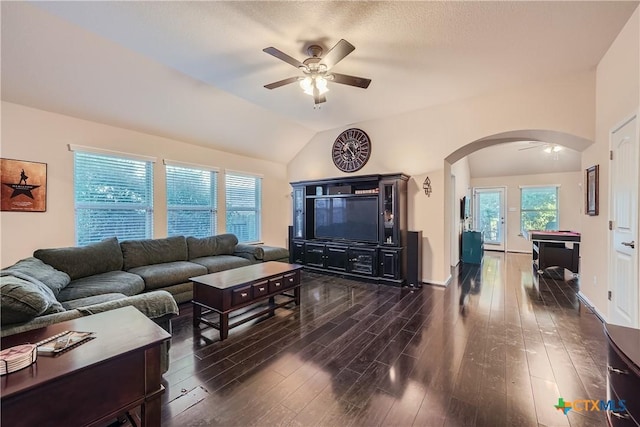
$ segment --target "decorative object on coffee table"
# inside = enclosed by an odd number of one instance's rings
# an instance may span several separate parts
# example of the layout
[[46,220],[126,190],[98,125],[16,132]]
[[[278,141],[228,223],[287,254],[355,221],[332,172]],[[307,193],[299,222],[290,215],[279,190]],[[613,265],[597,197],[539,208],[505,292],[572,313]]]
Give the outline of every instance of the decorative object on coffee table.
[[5,349],[0,352],[0,375],[4,375],[12,373],[27,367],[34,363],[37,358],[36,346],[32,344],[24,344]]

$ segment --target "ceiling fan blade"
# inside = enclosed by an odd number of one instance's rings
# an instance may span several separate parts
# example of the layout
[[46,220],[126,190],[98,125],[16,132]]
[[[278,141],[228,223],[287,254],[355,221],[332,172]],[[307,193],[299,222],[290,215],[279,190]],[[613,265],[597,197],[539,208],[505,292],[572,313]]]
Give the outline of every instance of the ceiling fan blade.
[[353,76],[335,73],[330,73],[333,77],[332,81],[336,83],[359,87],[364,89],[368,88],[368,87],[372,80],[369,79]]
[[320,64],[324,64],[329,70],[354,50],[355,50],[355,47],[347,41],[342,39],[321,59]]
[[265,85],[263,86],[268,89],[273,89],[289,84],[296,82],[301,78],[297,77],[291,77],[286,79],[285,79]]
[[297,68],[307,68],[307,66],[301,62],[290,56],[281,51],[274,47],[268,47],[262,50],[265,52],[279,59],[292,65]]
[[542,147],[540,146],[529,146],[531,147],[527,147],[518,149],[518,151],[522,151],[538,148]]

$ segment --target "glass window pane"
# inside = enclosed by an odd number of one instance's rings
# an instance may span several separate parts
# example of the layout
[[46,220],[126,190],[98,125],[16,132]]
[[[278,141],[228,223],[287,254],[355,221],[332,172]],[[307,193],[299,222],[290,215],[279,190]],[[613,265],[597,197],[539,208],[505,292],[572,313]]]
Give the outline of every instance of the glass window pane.
[[521,231],[532,230],[552,230],[558,228],[558,188],[554,186],[550,187],[534,187],[521,189]]
[[122,240],[151,238],[153,233],[153,171],[151,162],[83,152],[74,152],[74,189],[76,220],[76,243],[81,246],[115,236]]
[[168,236],[174,236],[179,235],[199,237],[204,237],[216,234],[217,230],[217,173],[214,171],[166,165],[168,221]]
[[226,228],[227,232],[235,234],[240,242],[255,242],[260,240],[261,236],[261,178],[254,176],[231,173],[227,173],[225,179],[226,201]]

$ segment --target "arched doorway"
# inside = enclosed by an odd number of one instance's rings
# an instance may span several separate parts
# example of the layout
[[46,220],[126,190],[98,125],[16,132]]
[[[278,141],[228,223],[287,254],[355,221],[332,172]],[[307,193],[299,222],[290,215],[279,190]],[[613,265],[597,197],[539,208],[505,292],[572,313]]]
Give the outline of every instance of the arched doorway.
[[456,162],[477,151],[502,144],[523,141],[536,141],[543,143],[559,145],[580,152],[584,151],[593,141],[563,132],[534,129],[525,129],[504,132],[487,136],[471,142],[455,150],[444,159],[444,176],[456,176],[452,179],[445,179],[445,217],[448,224],[445,228],[445,254],[448,254],[446,268],[456,265],[458,261],[459,247],[458,237],[462,230],[460,219],[459,206],[457,202],[461,195],[456,195],[456,188],[459,194],[462,186],[468,188],[471,177],[467,175],[466,181],[464,175],[461,177],[453,171],[452,167]]

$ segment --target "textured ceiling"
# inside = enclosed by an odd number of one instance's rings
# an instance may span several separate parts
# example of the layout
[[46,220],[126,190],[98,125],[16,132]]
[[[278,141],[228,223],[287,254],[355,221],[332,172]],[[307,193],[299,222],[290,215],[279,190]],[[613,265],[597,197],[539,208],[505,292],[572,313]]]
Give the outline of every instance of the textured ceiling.
[[[8,101],[279,162],[288,162],[318,131],[341,128],[357,122],[396,115],[540,79],[593,69],[639,3],[635,2],[237,2],[2,2],[2,99]],[[343,37],[357,48],[333,69],[337,72],[370,78],[372,82],[368,90],[333,84],[321,109],[314,109],[312,100],[294,84],[270,91],[262,85],[299,74],[297,69],[261,51],[271,45],[302,61],[307,46],[316,42],[328,49]]]

